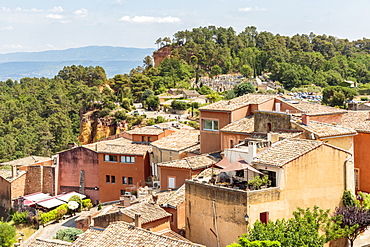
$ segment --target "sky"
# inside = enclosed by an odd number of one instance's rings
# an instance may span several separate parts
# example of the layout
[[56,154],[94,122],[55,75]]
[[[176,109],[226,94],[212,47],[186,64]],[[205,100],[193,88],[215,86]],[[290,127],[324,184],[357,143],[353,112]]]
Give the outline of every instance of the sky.
[[276,34],[291,36],[297,34],[307,34],[311,32],[330,35],[351,40],[370,38],[370,0],[223,0],[187,0],[181,1],[169,0],[35,0],[0,0],[0,54],[15,52],[25,52],[51,50],[59,50],[94,45],[145,48],[156,48],[155,41],[161,37],[172,37],[177,31],[212,25],[214,26],[231,27],[238,33],[244,30],[248,26],[256,26],[258,31],[266,31]]

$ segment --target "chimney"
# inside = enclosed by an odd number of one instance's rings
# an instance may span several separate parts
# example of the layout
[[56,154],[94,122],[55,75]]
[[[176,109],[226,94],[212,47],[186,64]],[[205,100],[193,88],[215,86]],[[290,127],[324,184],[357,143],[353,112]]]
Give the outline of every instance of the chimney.
[[17,176],[17,167],[14,165],[12,165],[12,175],[11,173],[13,179],[14,178]]
[[267,133],[267,141],[271,142],[272,143],[278,141],[279,141],[279,134],[277,133],[269,132],[271,133]]
[[141,214],[137,213],[135,213],[135,227],[141,228],[142,226],[142,221]]
[[304,113],[302,115],[302,123],[305,125],[309,125],[310,120],[310,116],[308,114]]
[[248,142],[248,160],[246,160],[249,164],[253,159],[253,158],[257,156],[257,142],[253,142],[252,141]]

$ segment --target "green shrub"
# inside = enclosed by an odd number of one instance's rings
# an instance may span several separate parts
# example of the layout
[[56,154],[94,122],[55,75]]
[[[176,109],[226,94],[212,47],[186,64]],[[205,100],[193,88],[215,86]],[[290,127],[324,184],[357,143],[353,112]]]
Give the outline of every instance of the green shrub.
[[368,97],[360,97],[360,100],[363,101],[368,101],[369,100]]
[[172,100],[171,107],[174,109],[181,110],[185,110],[189,108],[188,104],[186,102],[174,100],[173,102]]
[[81,229],[73,228],[68,228],[66,229],[62,229],[58,230],[58,231],[55,238],[58,239],[65,241],[72,242],[76,241],[77,235],[84,233],[83,232]]
[[98,211],[102,209],[102,204],[99,200],[98,209]]
[[84,199],[83,201],[82,199],[82,204],[83,208],[87,208],[88,209],[92,208],[93,204],[92,206],[91,199]]
[[4,247],[8,247],[13,245],[16,241],[16,232],[15,228],[11,226],[6,223],[0,222],[0,246]]
[[24,212],[15,212],[12,217],[12,219],[16,225],[21,224],[26,224],[27,222],[27,217],[29,213],[30,212],[26,211]]
[[40,216],[40,221],[43,225],[44,224],[57,219],[58,220],[62,218],[63,216],[69,212],[68,205],[66,204],[62,204],[64,205],[61,205],[55,209],[45,213],[42,213]]

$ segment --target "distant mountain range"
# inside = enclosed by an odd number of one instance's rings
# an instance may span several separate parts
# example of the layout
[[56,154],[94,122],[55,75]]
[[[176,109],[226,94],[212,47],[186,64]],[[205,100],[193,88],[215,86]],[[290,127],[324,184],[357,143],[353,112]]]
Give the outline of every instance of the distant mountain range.
[[0,82],[9,79],[18,80],[24,77],[43,77],[52,78],[65,66],[75,65],[92,66],[100,66],[104,68],[108,77],[110,78],[117,74],[129,73],[132,68],[143,65],[143,58],[152,54],[155,49],[149,48],[146,49],[136,48],[114,47],[108,46],[87,46],[89,47],[74,48],[63,50],[53,50],[38,52],[21,52],[4,54],[0,54]]

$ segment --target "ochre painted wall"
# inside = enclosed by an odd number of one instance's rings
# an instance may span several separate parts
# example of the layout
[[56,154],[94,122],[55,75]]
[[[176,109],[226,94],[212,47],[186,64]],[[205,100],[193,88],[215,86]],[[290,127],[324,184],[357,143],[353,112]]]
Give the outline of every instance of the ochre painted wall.
[[167,162],[169,161],[176,160],[181,158],[184,152],[174,151],[167,150],[163,149],[160,149],[156,147],[153,147],[152,151],[153,153],[153,158],[152,162],[157,163]]
[[[135,157],[135,163],[120,163],[120,155],[116,154],[118,155],[117,162],[110,162],[104,161],[104,154],[100,152],[98,156],[99,162],[99,180],[100,198],[101,202],[104,202],[118,200],[121,195],[121,190],[126,190],[124,191],[131,192],[136,190],[140,187],[146,186],[145,179],[149,177],[150,173],[149,156],[148,154],[143,156],[135,155],[128,155]],[[133,184],[123,184],[122,177],[132,177],[133,179]],[[115,176],[115,183],[109,182],[108,184],[106,181],[106,175]]]
[[231,148],[231,140],[233,141],[234,145],[234,146],[238,144],[240,143],[238,142],[244,141],[248,136],[249,138],[250,134],[242,134],[226,132],[221,132],[221,141],[222,139],[221,145],[221,149],[223,150],[227,148]]
[[162,207],[164,210],[172,215],[171,218],[170,224],[171,226],[171,230],[177,233],[179,233],[180,230],[185,229],[185,203],[180,203],[182,204],[178,205],[176,209],[171,207]]
[[[288,163],[281,168],[282,176],[278,187],[254,191],[247,191],[237,190],[186,180],[186,235],[191,241],[211,246],[217,246],[217,240],[215,235],[210,229],[215,232],[213,204],[213,199],[215,203],[218,228],[222,246],[228,245],[237,240],[239,236],[247,231],[247,225],[244,220],[244,215],[248,213],[250,225],[260,218],[260,213],[269,212],[269,219],[273,220],[292,217],[292,212],[296,211],[297,207],[304,208],[318,206],[322,209],[334,209],[341,204],[341,200],[345,187],[344,168],[345,160],[351,156],[347,152],[323,145],[316,149]],[[347,177],[353,177],[353,167],[348,161],[347,166]],[[352,182],[346,188],[353,189]]]

